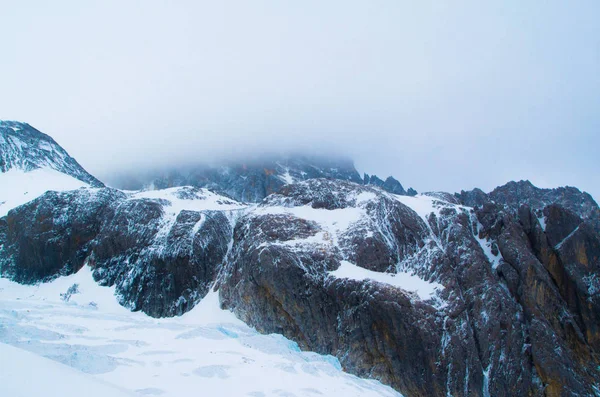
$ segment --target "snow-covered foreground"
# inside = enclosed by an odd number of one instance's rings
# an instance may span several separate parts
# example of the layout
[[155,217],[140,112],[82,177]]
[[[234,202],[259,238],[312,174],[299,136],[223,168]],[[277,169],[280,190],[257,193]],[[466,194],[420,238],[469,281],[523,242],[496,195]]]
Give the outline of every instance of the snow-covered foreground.
[[[238,320],[230,312],[219,309],[217,293],[211,293],[193,310],[180,318],[154,319],[140,313],[131,313],[117,304],[111,288],[100,287],[93,282],[89,268],[84,267],[79,273],[37,286],[24,286],[0,278],[0,342],[16,347],[0,345],[0,395],[21,396],[53,396],[68,397],[76,395],[111,396],[234,396],[400,396],[396,391],[375,381],[360,379],[342,371],[337,359],[299,350],[296,344],[279,335],[261,335]],[[74,284],[78,284],[79,293],[72,295],[68,303],[62,300],[60,294],[65,292]],[[56,387],[43,387],[45,381]],[[76,374],[65,365],[78,370]],[[68,394],[78,389],[80,394]]]
[[[16,397],[25,397],[54,395],[62,397],[81,397],[84,389],[86,397],[130,397],[134,394],[121,389],[55,361],[43,357],[24,350],[0,343],[0,390],[5,396]],[[32,378],[24,379],[23,374],[32,374]]]

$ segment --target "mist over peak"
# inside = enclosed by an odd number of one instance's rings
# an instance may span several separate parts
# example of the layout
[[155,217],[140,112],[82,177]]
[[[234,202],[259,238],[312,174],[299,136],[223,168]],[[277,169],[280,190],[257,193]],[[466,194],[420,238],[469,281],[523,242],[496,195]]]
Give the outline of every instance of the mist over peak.
[[367,185],[375,185],[396,194],[417,194],[413,189],[405,190],[400,182],[390,176],[384,181],[376,176],[360,175],[354,166],[353,160],[345,156],[338,155],[312,154],[296,152],[284,154],[271,152],[260,155],[256,153],[235,159],[229,158],[207,162],[172,164],[162,167],[132,169],[111,174],[106,180],[109,185],[126,190],[147,190],[162,189],[185,185],[208,188],[230,196],[242,202],[257,202],[277,191],[284,185],[317,178],[337,179]]

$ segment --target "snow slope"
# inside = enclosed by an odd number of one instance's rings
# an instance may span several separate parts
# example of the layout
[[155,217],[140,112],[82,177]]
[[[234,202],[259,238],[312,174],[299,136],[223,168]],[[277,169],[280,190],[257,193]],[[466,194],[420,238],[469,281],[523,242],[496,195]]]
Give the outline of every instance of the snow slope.
[[428,282],[415,275],[410,274],[406,272],[390,273],[385,273],[373,271],[357,266],[347,261],[341,261],[341,266],[334,271],[329,272],[329,275],[339,278],[343,278],[360,281],[365,280],[372,280],[378,282],[383,283],[409,291],[415,292],[421,300],[428,300],[435,296],[436,291],[444,289],[442,285],[434,282]]
[[[4,396],[17,397],[26,397],[47,396],[51,393],[56,396],[65,397],[81,397],[84,389],[86,397],[131,397],[136,395],[102,381],[92,376],[83,373],[67,366],[24,350],[0,343],[0,389]],[[26,374],[35,374],[34,381],[25,377]]]
[[4,216],[12,209],[35,199],[50,190],[55,191],[67,191],[89,186],[88,184],[61,172],[48,168],[40,168],[28,172],[18,169],[11,169],[6,172],[0,173],[0,217]]
[[[400,396],[394,390],[373,380],[361,379],[343,372],[337,359],[299,350],[297,344],[277,334],[262,335],[240,321],[230,312],[219,309],[217,293],[211,292],[191,311],[179,318],[153,319],[141,313],[133,313],[118,305],[113,295],[114,288],[101,287],[94,282],[89,268],[85,267],[76,274],[35,286],[20,285],[0,278],[0,341],[35,354],[25,353],[3,345],[0,349],[2,367],[10,366],[6,356],[31,365],[15,365],[9,374],[10,380],[0,382],[0,396],[71,396],[69,387],[77,385],[88,393],[110,389],[102,396],[141,395],[181,397],[202,395],[245,396],[315,396],[319,395],[368,396]],[[45,374],[40,376],[40,388],[46,379],[54,379],[64,387],[45,387],[40,395],[31,383],[31,368],[37,368]],[[79,293],[73,294],[67,303],[59,296],[74,284],[78,284]],[[64,365],[48,361],[38,356],[49,358]],[[65,364],[78,371],[65,370]]]

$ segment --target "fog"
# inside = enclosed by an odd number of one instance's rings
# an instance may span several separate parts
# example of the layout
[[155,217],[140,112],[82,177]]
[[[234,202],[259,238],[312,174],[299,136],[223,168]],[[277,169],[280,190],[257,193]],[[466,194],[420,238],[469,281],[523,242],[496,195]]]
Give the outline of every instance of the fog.
[[220,1],[25,1],[3,2],[0,29],[0,119],[25,121],[51,136],[92,173],[101,178],[126,170],[245,156],[277,151],[329,152],[352,157],[359,171],[394,177],[420,191],[437,190],[456,191],[478,187],[487,191],[510,180],[528,179],[540,187],[577,186],[600,199],[600,23],[600,4],[597,0],[572,2],[390,1]]

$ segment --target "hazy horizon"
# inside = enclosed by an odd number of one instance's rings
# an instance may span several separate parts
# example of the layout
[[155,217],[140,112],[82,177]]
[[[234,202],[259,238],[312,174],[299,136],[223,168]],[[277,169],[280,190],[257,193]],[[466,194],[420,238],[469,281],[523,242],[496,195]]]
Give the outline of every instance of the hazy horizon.
[[5,4],[0,35],[4,58],[0,66],[0,119],[24,121],[52,137],[91,173],[102,179],[116,172],[162,164],[179,164],[276,152],[331,153],[352,158],[359,172],[397,178],[405,187],[423,191],[457,192],[478,187],[487,192],[509,181],[526,179],[540,187],[575,186],[600,199],[600,162],[597,154],[600,143],[600,34],[600,3],[594,1],[530,3],[507,1],[500,4],[385,1],[374,3],[351,1],[284,3],[273,1],[211,3],[186,1],[175,4],[157,1],[108,2],[28,1]]

